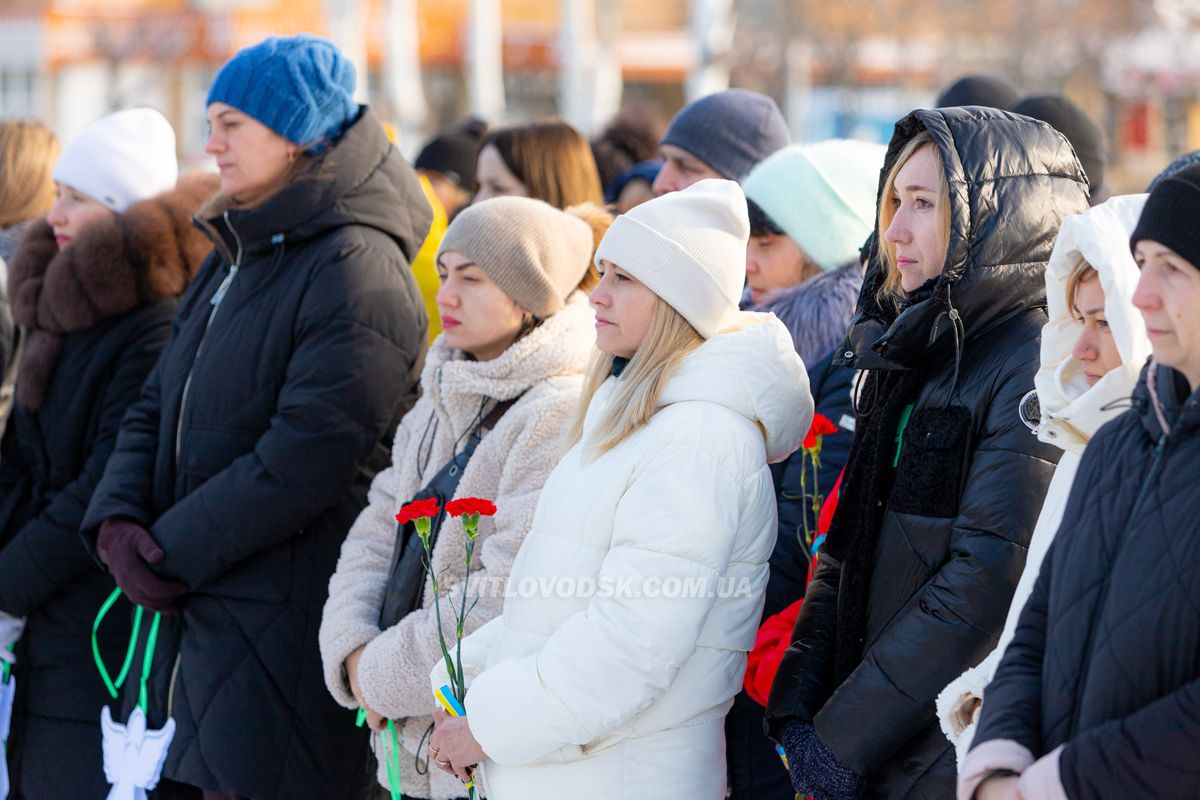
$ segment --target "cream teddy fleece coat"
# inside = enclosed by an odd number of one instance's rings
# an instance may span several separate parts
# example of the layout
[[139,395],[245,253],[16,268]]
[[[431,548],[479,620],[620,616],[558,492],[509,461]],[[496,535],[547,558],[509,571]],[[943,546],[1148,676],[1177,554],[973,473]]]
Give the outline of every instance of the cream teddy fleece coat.
[[[345,659],[360,646],[367,645],[359,663],[359,682],[368,706],[397,723],[401,741],[400,772],[403,795],[441,800],[467,796],[460,782],[429,764],[426,733],[434,704],[428,680],[430,666],[441,659],[430,580],[426,581],[422,608],[383,632],[377,624],[396,539],[395,515],[462,446],[481,413],[486,414],[494,402],[520,398],[481,441],[462,477],[455,496],[492,498],[498,509],[496,517],[481,519],[472,573],[501,588],[531,523],[542,487],[566,446],[564,436],[576,412],[586,364],[594,343],[594,315],[580,292],[561,310],[494,360],[477,363],[448,348],[441,336],[431,348],[422,375],[422,397],[402,421],[395,435],[392,466],[378,474],[371,487],[368,506],[351,527],[330,585],[319,636],[327,687],[337,701],[348,708],[357,708],[344,667]],[[432,564],[442,585],[443,631],[448,643],[454,642],[453,608],[458,608],[465,590],[465,533],[459,520],[446,518],[433,551]],[[502,591],[469,598],[465,632],[470,633],[502,612]],[[387,786],[386,758],[379,735],[374,737],[380,784]]]

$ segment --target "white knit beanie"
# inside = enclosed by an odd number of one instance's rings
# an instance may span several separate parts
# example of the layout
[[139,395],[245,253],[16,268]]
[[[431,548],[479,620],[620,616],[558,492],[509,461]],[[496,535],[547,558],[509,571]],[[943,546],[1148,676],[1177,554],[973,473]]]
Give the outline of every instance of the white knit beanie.
[[606,260],[629,273],[677,311],[707,340],[719,330],[723,320],[737,309],[744,282],[749,223],[746,200],[737,182],[706,178],[683,190],[659,196],[616,218],[596,250],[595,263]]
[[136,108],[116,112],[90,124],[66,146],[53,171],[53,179],[82,193],[117,213],[123,213],[129,206],[174,188],[178,177],[175,134],[170,124],[160,112],[149,108]]

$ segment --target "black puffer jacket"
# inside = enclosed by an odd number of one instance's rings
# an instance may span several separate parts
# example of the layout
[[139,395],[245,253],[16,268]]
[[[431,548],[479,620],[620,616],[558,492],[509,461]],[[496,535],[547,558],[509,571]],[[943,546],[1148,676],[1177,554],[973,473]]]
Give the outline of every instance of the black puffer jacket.
[[130,413],[83,525],[88,536],[108,517],[129,517],[147,527],[166,555],[159,572],[191,588],[177,622],[160,630],[151,676],[151,725],[169,712],[178,725],[163,775],[182,783],[252,798],[350,798],[371,782],[366,734],[354,728],[354,715],[336,705],[324,687],[316,638],[323,606],[342,540],[364,505],[371,476],[389,460],[390,439],[400,418],[413,403],[427,335],[424,307],[407,264],[426,234],[432,215],[415,175],[388,141],[375,115],[365,111],[312,172],[254,210],[232,210],[204,222],[218,246],[181,302],[171,340]]
[[[190,216],[216,188],[215,176],[194,176],[166,195],[136,204],[121,215],[92,222],[62,251],[45,219],[33,224],[9,267],[15,314],[27,332],[17,380],[19,397],[36,397],[36,408],[16,402],[0,448],[0,610],[28,619],[17,649],[17,698],[8,753],[15,797],[61,800],[104,795],[105,787],[97,725],[101,708],[110,699],[92,658],[89,639],[95,614],[116,584],[90,557],[77,534],[89,501],[115,445],[121,421],[168,340],[177,299],[212,247],[190,224]],[[121,602],[97,633],[99,652],[115,674],[129,640],[130,606]],[[73,756],[62,758],[68,742]]]
[[[1062,216],[1087,209],[1087,183],[1069,144],[1048,125],[998,111],[974,107],[915,112],[897,125],[885,165],[885,176],[908,140],[928,128],[938,147],[950,187],[951,232],[944,272],[900,308],[875,300],[885,272],[874,254],[841,361],[869,370],[916,369],[921,374],[894,473],[889,470],[876,497],[850,482],[855,460],[874,448],[890,466],[898,445],[895,425],[866,442],[870,411],[861,407],[837,516],[773,687],[767,721],[775,735],[788,720],[811,721],[840,764],[865,777],[869,798],[944,798],[954,796],[955,754],[936,723],[934,700],[946,683],[985,655],[997,642],[1058,451],[1039,443],[1018,418],[1018,400],[1033,387],[1045,301],[1043,274]],[[847,512],[876,515],[864,557],[838,562],[835,538]],[[862,621],[862,639],[841,630],[854,610]],[[849,651],[852,669],[839,676],[834,664]],[[865,590],[857,601],[847,589],[856,579]]]
[[1064,745],[1058,762],[1061,785],[1070,800],[1117,797],[1192,800],[1200,792],[1200,605],[1200,487],[1196,479],[1200,455],[1200,392],[1191,392],[1175,370],[1147,368],[1133,396],[1134,408],[1103,427],[1091,441],[1080,464],[1061,527],[1042,568],[1013,639],[988,690],[974,747],[995,739],[1015,740],[1037,759]]

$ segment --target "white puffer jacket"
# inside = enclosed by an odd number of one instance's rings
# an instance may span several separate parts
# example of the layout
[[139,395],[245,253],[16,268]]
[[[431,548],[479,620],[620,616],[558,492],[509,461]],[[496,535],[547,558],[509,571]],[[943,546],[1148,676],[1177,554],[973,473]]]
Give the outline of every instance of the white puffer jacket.
[[[724,718],[739,688],[759,620],[776,531],[776,505],[768,462],[784,459],[799,446],[810,425],[813,406],[804,365],[795,353],[788,330],[771,314],[739,314],[737,319],[686,357],[666,386],[658,410],[645,427],[599,458],[585,459],[585,444],[613,394],[616,377],[602,385],[587,411],[583,441],[568,452],[546,482],[530,532],[514,564],[503,615],[467,639],[463,657],[470,682],[465,703],[472,731],[488,757],[480,772],[490,800],[686,798],[690,800],[725,797]],[[445,681],[445,670],[438,664],[430,675],[435,687]]]
[[[347,655],[368,642],[358,666],[360,685],[368,706],[400,724],[400,784],[403,794],[437,800],[467,796],[459,781],[433,767],[426,771],[427,748],[420,745],[431,720],[433,701],[427,678],[430,664],[440,657],[431,583],[427,578],[422,608],[383,632],[377,624],[396,539],[395,515],[454,454],[492,401],[520,398],[483,438],[463,474],[455,496],[492,498],[498,507],[496,517],[481,519],[471,576],[502,586],[532,521],[540,490],[567,444],[565,435],[576,413],[586,364],[595,342],[594,316],[583,293],[576,293],[565,307],[494,360],[479,362],[465,359],[439,337],[429,352],[422,376],[423,395],[401,422],[394,441],[392,466],[378,474],[371,487],[368,506],[359,516],[344,543],[322,619],[319,638],[327,686],[337,701],[348,708],[357,708],[343,667]],[[445,519],[431,559],[442,588],[443,631],[448,642],[454,642],[454,615],[465,588],[465,534],[460,520]],[[474,630],[501,613],[503,591],[468,599],[467,632]],[[387,785],[386,758],[375,736],[379,783]],[[415,769],[418,754],[423,768]]]
[[[1041,416],[1037,437],[1064,450],[1048,490],[1031,542],[1026,565],[1017,587],[1001,638],[991,655],[947,686],[936,701],[942,730],[956,746],[960,764],[970,746],[978,713],[969,713],[974,699],[982,699],[1016,626],[1048,550],[1059,527],[1083,449],[1098,428],[1130,407],[1128,401],[1150,349],[1142,318],[1131,301],[1140,274],[1130,252],[1129,239],[1146,199],[1144,194],[1115,197],[1085,213],[1064,218],[1046,273],[1049,322],[1042,329],[1041,366],[1035,377]],[[1066,297],[1066,282],[1080,255],[1097,270],[1105,298],[1105,315],[1124,364],[1088,388],[1080,363],[1071,354],[1082,330],[1082,324],[1074,315]]]

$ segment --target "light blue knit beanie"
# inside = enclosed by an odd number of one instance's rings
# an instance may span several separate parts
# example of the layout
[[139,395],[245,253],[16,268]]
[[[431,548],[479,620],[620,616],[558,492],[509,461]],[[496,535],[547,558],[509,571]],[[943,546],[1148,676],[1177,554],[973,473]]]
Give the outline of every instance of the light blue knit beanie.
[[353,122],[358,113],[358,106],[353,98],[356,82],[355,68],[330,40],[305,34],[289,37],[272,37],[238,52],[219,71],[208,94],[206,106],[220,101],[252,117],[294,144],[313,145],[335,137]]
[[748,199],[756,204],[824,271],[832,270],[858,257],[859,249],[874,228],[878,187],[886,146],[858,141],[834,139],[812,144],[787,146],[758,164],[743,182],[743,189]]

